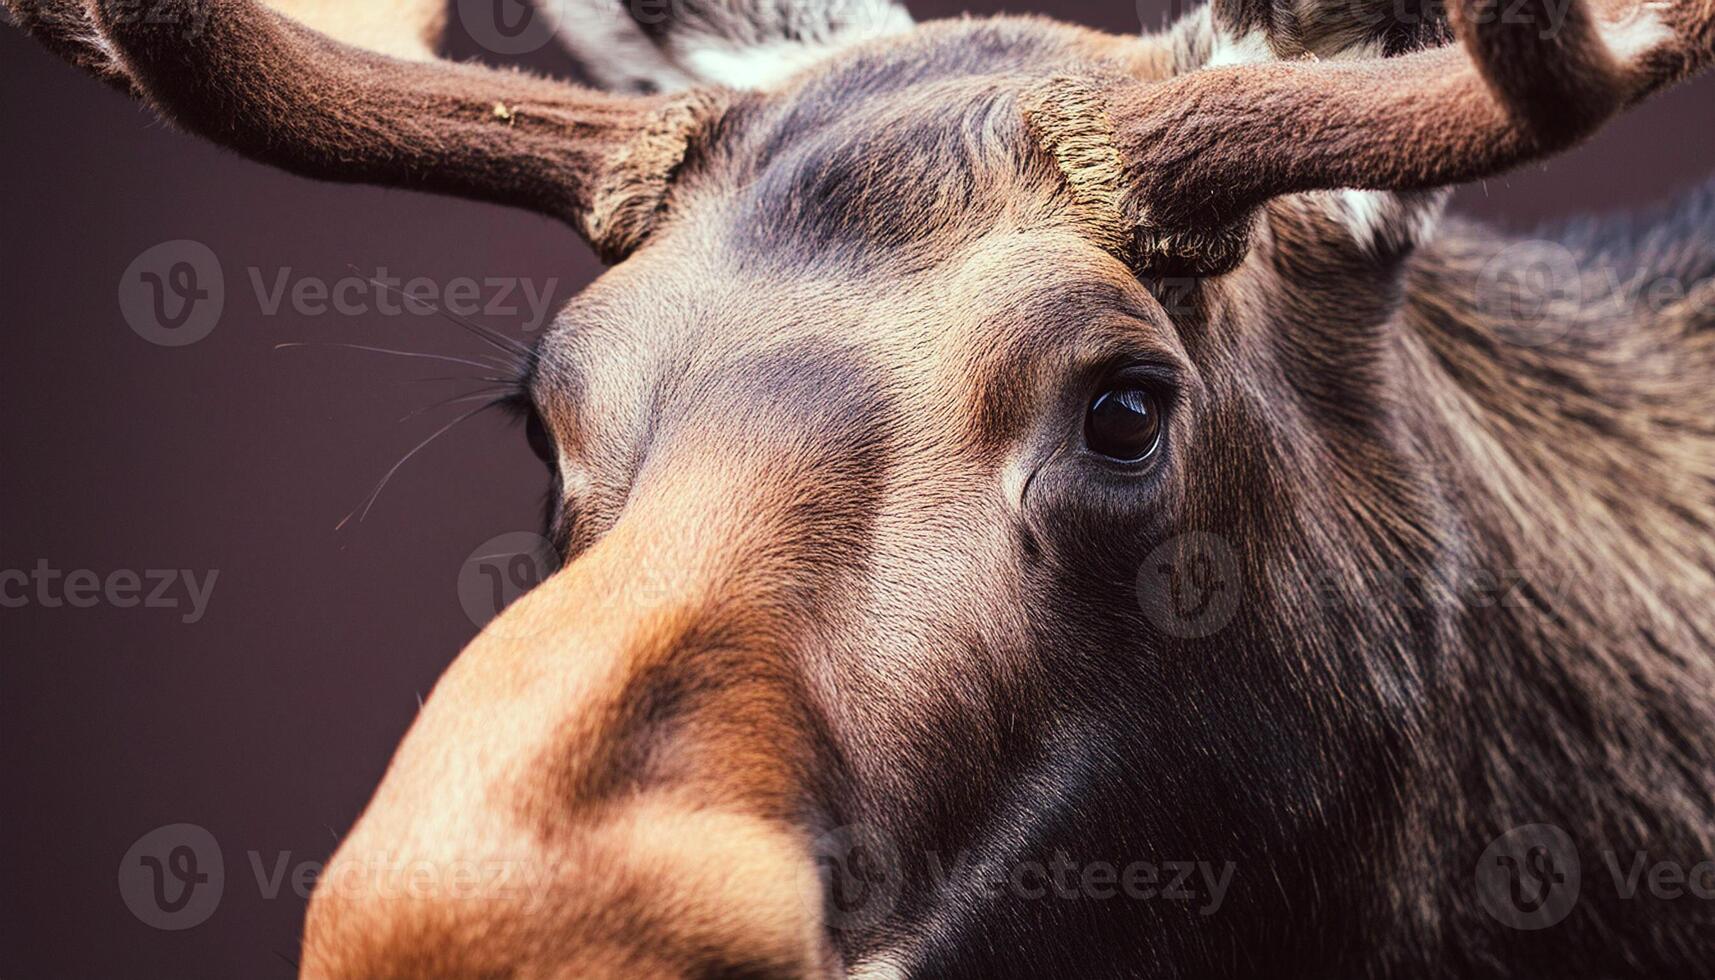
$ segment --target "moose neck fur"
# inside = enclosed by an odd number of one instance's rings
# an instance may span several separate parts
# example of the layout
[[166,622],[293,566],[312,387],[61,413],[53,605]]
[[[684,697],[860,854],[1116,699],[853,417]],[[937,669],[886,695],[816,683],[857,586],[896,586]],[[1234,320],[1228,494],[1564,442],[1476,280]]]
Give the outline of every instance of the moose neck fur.
[[[1707,761],[1715,751],[1715,603],[1715,195],[1711,183],[1647,217],[1580,222],[1526,240],[1449,218],[1433,239],[1390,259],[1343,243],[1312,206],[1277,202],[1252,260],[1230,277],[1227,324],[1270,322],[1249,368],[1292,390],[1274,424],[1228,435],[1250,450],[1268,444],[1272,514],[1255,524],[1211,504],[1210,520],[1263,536],[1285,516],[1297,539],[1243,547],[1248,576],[1278,605],[1253,643],[1295,655],[1303,691],[1341,691],[1350,704],[1321,709],[1324,731],[1346,728],[1345,753],[1278,758],[1267,746],[1249,746],[1291,775],[1251,801],[1276,808],[1263,824],[1293,826],[1277,843],[1303,849],[1299,806],[1321,823],[1300,872],[1324,884],[1365,880],[1376,886],[1310,903],[1323,916],[1350,915],[1371,940],[1348,949],[1328,946],[1328,919],[1285,926],[1245,946],[1355,973],[1411,975],[1428,963],[1470,976],[1529,951],[1529,962],[1669,972],[1685,939],[1715,925],[1707,900],[1659,901],[1641,887],[1622,896],[1613,868],[1629,874],[1637,855],[1690,868],[1715,856],[1709,821],[1715,778]],[[1474,899],[1473,872],[1486,845],[1511,829],[1540,823],[1563,829],[1580,853],[1586,885],[1581,896],[1614,931],[1600,936],[1500,930]],[[1546,305],[1519,314],[1497,298],[1508,278],[1534,269],[1555,277]],[[1254,347],[1208,316],[1202,348],[1220,358]],[[1266,787],[1272,777],[1247,765],[1234,783]],[[1643,941],[1649,922],[1663,923],[1660,941]]]

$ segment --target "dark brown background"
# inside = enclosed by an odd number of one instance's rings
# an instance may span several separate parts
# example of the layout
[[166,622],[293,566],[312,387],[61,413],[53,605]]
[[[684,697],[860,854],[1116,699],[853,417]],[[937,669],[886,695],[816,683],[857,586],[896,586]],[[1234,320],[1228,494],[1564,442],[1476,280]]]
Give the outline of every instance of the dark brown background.
[[[331,348],[274,350],[278,342],[331,340],[464,354],[481,346],[449,321],[427,316],[262,315],[247,269],[335,279],[384,266],[400,277],[526,277],[563,300],[598,272],[596,262],[569,230],[531,214],[395,191],[317,184],[272,171],[170,131],[123,98],[39,52],[10,26],[0,26],[0,207],[4,318],[0,348],[0,568],[119,569],[220,570],[204,620],[183,625],[180,609],[31,607],[0,611],[0,747],[5,805],[0,840],[0,977],[289,977],[304,903],[289,891],[264,899],[250,865],[323,860],[358,813],[425,691],[474,630],[455,589],[460,567],[478,544],[503,531],[536,528],[546,479],[517,431],[498,418],[476,418],[404,466],[365,522],[334,528],[394,460],[452,413],[395,421],[445,391],[437,365]],[[1455,208],[1520,228],[1557,215],[1650,202],[1715,170],[1714,79],[1661,97],[1554,165],[1461,191]],[[168,238],[203,241],[221,259],[228,296],[222,321],[208,338],[182,349],[151,346],[125,326],[116,286],[134,256]],[[157,931],[128,912],[116,882],[121,855],[146,831],[183,820],[207,827],[225,854],[225,895],[211,919],[186,931]],[[1166,4],[1045,0],[1039,5],[912,0],[918,17],[1030,8],[1118,32],[1162,24]],[[475,318],[520,336],[523,316]],[[454,21],[460,55],[484,54]],[[528,60],[564,72],[561,58],[546,50]]]

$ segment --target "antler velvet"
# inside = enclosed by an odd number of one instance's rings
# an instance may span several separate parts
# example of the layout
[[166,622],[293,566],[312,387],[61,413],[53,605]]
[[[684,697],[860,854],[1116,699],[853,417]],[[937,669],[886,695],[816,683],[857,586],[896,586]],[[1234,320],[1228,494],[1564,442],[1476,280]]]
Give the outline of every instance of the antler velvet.
[[123,0],[82,3],[6,0],[25,28],[68,61],[142,98],[177,125],[267,163],[307,176],[409,187],[511,204],[554,215],[572,224],[609,260],[625,254],[644,237],[686,145],[717,101],[704,92],[675,97],[614,96],[518,72],[472,65],[399,59],[343,44],[249,0],[165,0],[144,5]]
[[1647,4],[1597,14],[1575,0],[1555,24],[1551,0],[1514,0],[1501,9],[1499,0],[1463,0],[1454,4],[1452,21],[1460,44],[1395,57],[1342,61],[1301,60],[1207,68],[1165,82],[1131,84],[1111,95],[1107,105],[1124,168],[1122,210],[1136,227],[1143,264],[1211,272],[1229,267],[1241,257],[1251,216],[1272,196],[1343,188],[1402,191],[1439,187],[1489,176],[1564,149],[1591,134],[1616,111],[1707,66],[1715,53],[1715,0]]

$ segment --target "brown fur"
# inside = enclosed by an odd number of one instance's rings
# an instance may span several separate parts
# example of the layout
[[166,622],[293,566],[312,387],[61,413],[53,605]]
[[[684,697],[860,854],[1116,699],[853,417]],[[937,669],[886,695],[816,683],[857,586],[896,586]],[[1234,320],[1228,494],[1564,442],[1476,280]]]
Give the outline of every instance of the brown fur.
[[[1598,16],[1573,3],[1556,24],[1546,3],[1506,4],[1451,4],[1460,46],[1418,51],[1395,58],[1324,62],[1314,59],[1195,72],[1168,82],[1129,86],[1110,95],[1110,114],[1129,121],[1117,137],[1127,165],[1127,210],[1144,233],[1160,242],[1148,248],[1153,263],[1219,273],[1231,267],[1244,252],[1233,237],[1212,248],[1205,240],[1208,230],[1241,228],[1260,205],[1284,193],[1340,188],[1410,191],[1445,186],[1487,176],[1565,148],[1590,134],[1617,109],[1681,79],[1710,59],[1703,37],[1714,12],[1697,4],[1678,5],[1664,17],[1664,39],[1621,66],[1598,35]],[[1654,14],[1650,7],[1620,6],[1603,12],[1610,23]],[[1233,30],[1268,21],[1265,16],[1237,15]]]
[[[66,58],[143,97],[176,124],[251,156],[307,176],[414,187],[534,208],[572,223],[604,256],[615,260],[644,234],[696,127],[686,114],[718,104],[719,96],[616,97],[508,70],[390,58],[352,49],[247,0],[167,0],[150,3],[144,16],[128,1],[7,0],[25,27]],[[423,55],[423,39],[438,30],[436,18],[392,21],[387,47]],[[378,15],[354,16],[348,11],[323,23],[353,41],[377,38]]]
[[[850,50],[765,92],[623,100],[505,72],[380,60],[232,0],[196,42],[10,0],[51,47],[142,94],[183,126],[302,173],[423,186],[524,204],[567,218],[618,264],[563,310],[524,383],[555,449],[552,535],[567,565],[493,622],[447,671],[316,891],[304,939],[306,977],[1664,976],[1701,968],[1715,916],[1706,905],[1590,892],[1558,928],[1517,932],[1482,912],[1472,873],[1488,841],[1522,823],[1561,826],[1595,875],[1601,846],[1691,865],[1715,852],[1715,321],[1715,190],[1700,191],[1643,235],[1571,231],[1582,301],[1551,306],[1541,326],[1496,313],[1484,271],[1530,261],[1547,248],[1453,223],[1438,236],[1356,237],[1330,191],[1430,189],[1536,158],[1710,58],[1715,5],[1695,0],[1665,14],[1670,40],[1623,63],[1532,64],[1600,42],[1588,18],[1554,45],[1531,45],[1458,9],[1459,47],[1421,50],[1441,29],[1349,20],[1335,5],[1226,0],[1154,38],[1118,40],[1032,18],[942,23]],[[1030,897],[992,884],[993,873],[1061,853],[1088,862],[1232,860],[1238,879],[1218,915],[1163,902]],[[1150,611],[1149,575],[1183,563],[1188,531],[1223,541],[1233,618],[1207,634],[1177,630]],[[1157,395],[1166,434],[1149,462],[1119,466],[1086,447],[1082,423],[1093,398],[1123,378]],[[1273,57],[1338,56],[1373,41],[1397,58],[1203,67],[1226,38],[1260,30]],[[1626,287],[1666,276],[1689,287],[1677,302],[1651,309]],[[884,888],[878,912],[855,916],[840,901],[853,876]],[[1508,604],[1468,593],[1494,576],[1518,576]],[[508,869],[513,878],[458,885],[470,865]],[[421,888],[394,888],[398,863],[425,870]],[[1550,96],[1577,102],[1555,122],[1541,108]],[[98,23],[122,61],[81,33]],[[1434,196],[1393,202],[1421,219]]]

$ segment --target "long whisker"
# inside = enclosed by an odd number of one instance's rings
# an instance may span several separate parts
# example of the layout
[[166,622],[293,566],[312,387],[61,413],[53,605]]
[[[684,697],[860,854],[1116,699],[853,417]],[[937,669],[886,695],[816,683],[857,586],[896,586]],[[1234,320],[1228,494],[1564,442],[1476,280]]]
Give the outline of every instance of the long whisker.
[[525,390],[519,380],[515,377],[492,375],[453,376],[441,375],[404,379],[410,382],[434,382],[438,383],[453,382],[487,382],[504,387],[510,391],[521,393]]
[[275,345],[274,350],[293,348],[324,347],[335,347],[414,358],[428,359],[460,364],[484,370],[491,370],[498,366],[509,366],[492,362],[483,362],[455,356],[425,352],[410,351],[341,342],[284,342]]
[[491,388],[460,394],[437,400],[429,404],[413,410],[400,418],[398,422],[405,422],[432,410],[450,405],[486,399],[492,404],[499,404],[511,400],[517,393],[511,389],[495,389]]
[[419,452],[446,432],[463,422],[502,403],[505,399],[495,399],[459,416],[438,429],[411,449],[385,473],[361,506],[361,514],[357,508],[346,515],[336,526],[335,530],[342,529],[355,515],[360,523],[364,520],[376,499],[395,473],[407,462]]
[[[529,365],[536,354],[531,347],[434,304],[408,294],[394,286],[374,277],[366,277],[373,285],[393,292],[406,302],[429,310],[459,325],[498,349],[521,359],[520,367]],[[360,275],[364,274],[355,265],[347,266]]]

